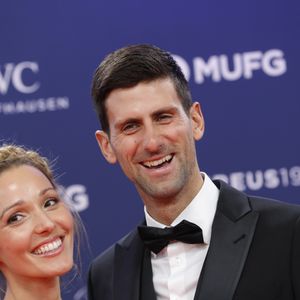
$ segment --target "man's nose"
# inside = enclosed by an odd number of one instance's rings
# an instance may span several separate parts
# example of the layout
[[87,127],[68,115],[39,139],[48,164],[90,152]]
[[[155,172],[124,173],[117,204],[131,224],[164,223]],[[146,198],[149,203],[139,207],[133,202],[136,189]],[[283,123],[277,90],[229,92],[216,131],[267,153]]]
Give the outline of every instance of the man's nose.
[[41,211],[37,213],[36,214],[34,218],[35,224],[35,232],[39,234],[52,232],[55,227],[55,223],[48,214],[47,212]]
[[162,146],[161,136],[158,130],[158,129],[153,126],[149,126],[147,127],[146,127],[143,133],[143,138],[142,136],[143,141],[144,149],[149,152],[152,153],[159,152]]

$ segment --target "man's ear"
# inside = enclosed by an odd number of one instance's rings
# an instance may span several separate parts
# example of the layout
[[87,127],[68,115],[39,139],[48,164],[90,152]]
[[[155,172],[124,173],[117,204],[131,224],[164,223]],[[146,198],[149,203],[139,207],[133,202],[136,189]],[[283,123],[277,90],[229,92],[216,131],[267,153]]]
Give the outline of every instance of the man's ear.
[[190,110],[190,118],[191,116],[193,135],[195,140],[200,140],[204,134],[205,126],[204,118],[202,113],[200,103],[196,102],[194,102]]
[[97,141],[101,151],[106,160],[110,163],[113,164],[117,162],[117,159],[114,152],[109,139],[108,134],[101,130],[97,130],[95,134],[96,138]]

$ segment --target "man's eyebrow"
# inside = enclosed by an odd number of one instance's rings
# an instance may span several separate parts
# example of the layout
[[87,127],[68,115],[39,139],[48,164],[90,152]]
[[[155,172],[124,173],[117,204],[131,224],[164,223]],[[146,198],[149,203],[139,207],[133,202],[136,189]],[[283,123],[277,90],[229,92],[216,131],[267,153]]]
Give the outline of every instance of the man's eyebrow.
[[[178,111],[178,108],[174,106],[165,106],[167,107],[163,107],[156,110],[151,113],[151,117],[156,117],[160,114],[165,113],[174,113]],[[128,118],[119,120],[115,123],[115,127],[118,128],[119,128],[125,125],[126,124],[133,123],[137,123],[141,122],[142,118],[136,117],[130,117]]]
[[117,121],[115,127],[119,128],[124,126],[126,124],[132,123],[136,123],[140,122],[140,119],[138,118],[129,118],[125,119]]
[[2,213],[1,214],[0,219],[2,219],[5,213],[12,208],[13,208],[20,205],[24,204],[24,200],[19,200],[14,203],[10,205],[3,209]]
[[159,109],[155,111],[150,115],[155,116],[156,116],[163,113],[174,113],[178,111],[178,108],[173,106],[166,106],[168,107],[164,107]]

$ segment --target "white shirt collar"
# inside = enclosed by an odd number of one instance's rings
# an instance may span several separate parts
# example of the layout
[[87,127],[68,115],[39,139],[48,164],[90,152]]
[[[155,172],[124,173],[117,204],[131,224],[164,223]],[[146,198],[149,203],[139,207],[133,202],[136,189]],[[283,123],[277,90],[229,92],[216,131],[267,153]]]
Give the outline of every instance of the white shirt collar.
[[[202,228],[204,242],[208,244],[210,243],[212,225],[216,209],[219,196],[219,190],[205,172],[201,172],[204,179],[204,182],[201,188],[195,197],[191,202],[172,223],[171,226],[174,226],[181,222],[184,219],[197,225]],[[147,225],[150,226],[162,228],[167,226],[159,222],[158,222],[149,215],[145,206],[144,211]]]

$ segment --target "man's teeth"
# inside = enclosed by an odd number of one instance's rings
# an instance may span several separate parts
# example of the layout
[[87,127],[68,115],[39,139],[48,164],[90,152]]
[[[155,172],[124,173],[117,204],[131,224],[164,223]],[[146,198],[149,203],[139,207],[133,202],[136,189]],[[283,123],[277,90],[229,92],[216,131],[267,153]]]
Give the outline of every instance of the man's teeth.
[[38,255],[47,254],[45,253],[53,251],[59,248],[62,244],[62,241],[59,237],[58,239],[50,243],[44,245],[35,250],[33,253]]
[[172,155],[168,155],[163,158],[158,160],[145,162],[144,161],[143,165],[149,168],[154,167],[156,167],[162,164],[171,160],[172,159]]

